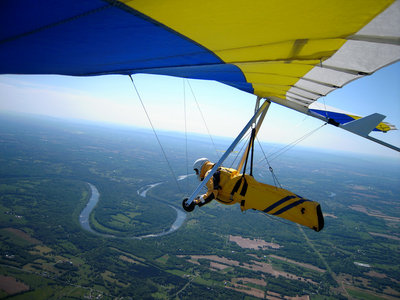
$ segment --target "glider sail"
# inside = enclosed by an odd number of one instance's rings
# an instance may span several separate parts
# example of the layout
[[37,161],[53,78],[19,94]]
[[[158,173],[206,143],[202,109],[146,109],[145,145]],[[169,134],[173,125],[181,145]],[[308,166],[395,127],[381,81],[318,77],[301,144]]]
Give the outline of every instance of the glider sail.
[[[158,74],[197,79],[215,80],[334,124],[344,125],[361,117],[313,106],[318,99],[356,79],[373,73],[379,69],[400,60],[400,0],[353,0],[323,1],[272,0],[268,1],[212,0],[195,1],[185,0],[152,1],[144,0],[83,0],[79,1],[45,0],[3,0],[0,5],[0,74],[55,74],[77,76],[87,76],[111,74],[133,74],[137,73]],[[395,129],[393,125],[379,121],[372,130],[384,132]]]

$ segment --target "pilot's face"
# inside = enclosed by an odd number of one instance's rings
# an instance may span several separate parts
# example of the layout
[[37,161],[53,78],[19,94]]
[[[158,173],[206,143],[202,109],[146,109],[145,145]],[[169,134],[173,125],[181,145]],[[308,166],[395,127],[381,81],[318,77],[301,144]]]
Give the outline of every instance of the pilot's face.
[[194,171],[199,181],[202,181],[202,177],[201,179],[199,175],[200,174],[199,170],[196,168],[195,167]]

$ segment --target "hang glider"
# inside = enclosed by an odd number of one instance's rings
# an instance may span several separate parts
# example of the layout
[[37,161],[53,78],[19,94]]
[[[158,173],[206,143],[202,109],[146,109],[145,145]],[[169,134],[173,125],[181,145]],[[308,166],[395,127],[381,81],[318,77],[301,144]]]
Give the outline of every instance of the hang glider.
[[362,118],[358,116],[315,105],[318,99],[354,80],[373,73],[379,69],[400,60],[400,1],[388,0],[307,0],[303,1],[291,0],[248,1],[234,0],[205,0],[201,1],[183,0],[152,1],[144,0],[90,0],[72,1],[50,0],[2,0],[0,7],[0,74],[54,74],[80,76],[147,73],[217,81],[320,119],[399,151],[397,147],[382,142],[369,136],[372,130],[385,132],[397,128],[393,125],[383,122],[384,115],[376,114]]

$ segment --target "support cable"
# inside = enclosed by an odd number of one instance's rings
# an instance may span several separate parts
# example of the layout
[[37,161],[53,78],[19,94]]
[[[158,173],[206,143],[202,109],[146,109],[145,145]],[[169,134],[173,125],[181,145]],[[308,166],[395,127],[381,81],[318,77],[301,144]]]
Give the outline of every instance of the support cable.
[[187,119],[186,100],[186,89],[185,80],[183,80],[183,93],[184,111],[184,119],[185,137],[185,149],[186,167],[186,190],[189,191],[189,180],[187,180],[188,175],[189,177],[189,172],[188,165],[189,167],[188,154],[188,148],[187,129]]
[[257,141],[262,152],[267,163],[268,165],[270,173],[271,171],[271,176],[272,176],[275,187],[277,187],[282,188],[282,187],[271,165],[270,164],[270,163],[258,138],[257,137]]
[[187,80],[187,82],[191,91],[192,94],[195,102],[202,118],[202,119],[207,131],[212,143],[217,155],[218,159],[220,159],[220,156],[218,152],[215,144],[209,129],[206,122],[203,114],[196,97],[190,84],[189,80]]
[[239,156],[243,151],[244,147],[248,144],[249,138],[250,133],[251,135],[251,131],[249,131],[242,139],[241,141],[245,141],[238,152],[231,164],[230,167],[231,168],[232,168]]
[[[277,151],[271,154],[270,157],[269,162],[270,162],[274,160],[278,157],[292,148],[296,145],[310,136],[320,129],[324,126],[328,124],[329,123],[324,123],[324,124],[313,130],[296,140]],[[258,162],[260,162],[264,160],[263,158],[262,160]]]
[[140,101],[144,111],[150,124],[154,134],[160,147],[168,166],[171,172],[176,184],[178,189],[181,194],[182,192],[182,191],[180,187],[176,176],[168,159],[165,152],[163,147],[156,132],[149,115],[145,107],[141,97],[135,84],[131,75],[129,75],[130,78],[137,95]]
[[273,221],[277,221],[283,224],[287,225],[292,226],[292,225],[293,224],[288,221],[284,221],[286,220],[279,217],[275,217],[267,213],[263,212],[260,211],[261,214],[266,217]]

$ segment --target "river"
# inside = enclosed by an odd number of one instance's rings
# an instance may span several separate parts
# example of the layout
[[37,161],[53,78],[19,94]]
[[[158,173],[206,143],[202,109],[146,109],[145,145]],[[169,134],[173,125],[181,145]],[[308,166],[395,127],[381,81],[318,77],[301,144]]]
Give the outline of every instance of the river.
[[[89,218],[90,214],[98,202],[100,194],[95,186],[89,183],[88,183],[91,189],[91,196],[86,206],[82,211],[79,217],[80,224],[83,229],[92,233],[103,236],[103,237],[116,238],[116,236],[102,233],[94,230],[90,225]],[[175,231],[181,227],[184,222],[186,218],[186,213],[183,211],[169,204],[169,206],[176,211],[177,215],[176,219],[169,229],[159,233],[155,233],[141,236],[126,237],[132,239],[138,239],[160,237],[169,234]],[[141,188],[137,191],[138,195],[145,198],[147,195],[147,193],[150,189],[163,183],[163,182],[147,185]]]
[[140,195],[140,196],[145,198],[147,194],[147,193],[150,189],[155,187],[163,183],[164,182],[161,182],[157,183],[144,186],[137,190],[137,194]]

